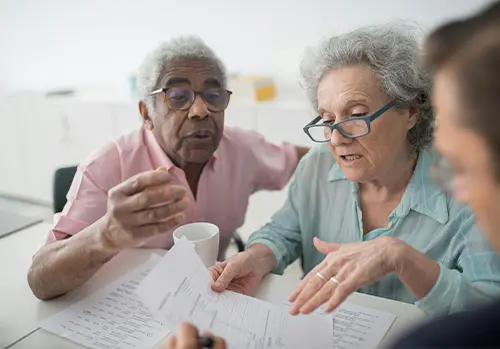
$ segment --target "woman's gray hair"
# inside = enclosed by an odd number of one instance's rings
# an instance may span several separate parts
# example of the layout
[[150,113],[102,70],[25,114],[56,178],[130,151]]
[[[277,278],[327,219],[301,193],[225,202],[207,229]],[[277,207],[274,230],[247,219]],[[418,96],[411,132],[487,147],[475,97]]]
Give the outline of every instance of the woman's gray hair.
[[227,75],[225,66],[218,56],[214,52],[211,48],[206,45],[200,38],[193,36],[183,36],[174,38],[161,44],[146,56],[139,69],[136,81],[136,89],[139,99],[145,102],[151,112],[154,108],[154,97],[150,96],[151,92],[161,87],[157,86],[162,77],[166,65],[173,60],[182,59],[188,59],[205,60],[214,65],[219,74],[219,78],[223,88],[227,87]]
[[416,124],[408,133],[407,137],[409,142],[415,150],[428,146],[432,141],[434,118],[430,104],[431,79],[421,64],[419,43],[414,29],[406,25],[400,24],[388,24],[361,28],[342,35],[330,37],[324,41],[315,49],[311,49],[307,52],[301,66],[302,81],[313,107],[317,110],[318,106],[317,93],[318,85],[325,74],[334,69],[345,66],[356,64],[368,64],[377,76],[379,84],[391,100],[396,100],[396,107],[406,107],[416,101],[420,108],[420,117]]

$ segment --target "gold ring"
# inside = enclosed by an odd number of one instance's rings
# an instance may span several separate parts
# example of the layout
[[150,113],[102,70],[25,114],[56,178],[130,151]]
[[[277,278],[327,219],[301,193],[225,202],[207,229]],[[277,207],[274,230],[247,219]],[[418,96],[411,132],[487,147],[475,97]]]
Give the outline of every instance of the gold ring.
[[317,276],[325,282],[327,281],[327,280],[324,275],[323,276],[320,272],[316,272],[316,276]]

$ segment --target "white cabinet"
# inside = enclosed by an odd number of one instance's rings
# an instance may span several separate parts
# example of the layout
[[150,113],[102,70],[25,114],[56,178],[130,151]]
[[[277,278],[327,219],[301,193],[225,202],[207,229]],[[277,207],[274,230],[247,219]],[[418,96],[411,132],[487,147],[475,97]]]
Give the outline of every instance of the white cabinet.
[[20,195],[27,181],[27,175],[22,167],[24,160],[22,156],[20,137],[21,128],[20,125],[22,117],[26,114],[22,111],[23,103],[20,101],[13,101],[13,103],[0,103],[0,181],[0,191],[10,195]]

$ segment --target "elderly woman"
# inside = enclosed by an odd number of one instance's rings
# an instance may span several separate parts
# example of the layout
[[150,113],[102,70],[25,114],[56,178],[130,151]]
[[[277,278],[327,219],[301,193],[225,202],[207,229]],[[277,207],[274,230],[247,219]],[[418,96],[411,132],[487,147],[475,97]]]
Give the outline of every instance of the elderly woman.
[[269,143],[258,133],[224,126],[224,112],[230,100],[231,92],[227,90],[226,72],[223,63],[201,40],[191,37],[181,37],[164,43],[146,57],[137,79],[138,91],[140,98],[139,109],[143,119],[144,126],[105,145],[80,165],[68,195],[68,202],[52,230],[48,233],[47,244],[35,254],[28,276],[29,285],[37,298],[48,299],[63,294],[84,283],[108,260],[125,248],[138,247],[170,248],[173,244],[172,229],[181,224],[197,221],[212,222],[220,228],[220,258],[222,258],[233,232],[243,224],[249,196],[257,190],[279,190],[288,182],[300,158],[308,149],[285,144],[278,146]]
[[411,32],[402,27],[381,26],[364,28],[328,39],[304,61],[302,71],[310,99],[319,116],[303,129],[312,139],[322,144],[312,150],[299,164],[284,207],[272,217],[272,221],[251,236],[247,250],[210,269],[215,281],[212,288],[217,291],[228,289],[251,294],[264,275],[272,271],[282,274],[286,267],[302,255],[306,276],[290,297],[292,314],[308,314],[326,302],[326,311],[331,311],[355,291],[415,304],[427,313],[447,313],[464,309],[500,295],[500,256],[494,253],[475,227],[473,218],[467,208],[455,202],[429,177],[433,156],[429,149],[433,120],[428,98],[430,81],[418,63],[418,44]]

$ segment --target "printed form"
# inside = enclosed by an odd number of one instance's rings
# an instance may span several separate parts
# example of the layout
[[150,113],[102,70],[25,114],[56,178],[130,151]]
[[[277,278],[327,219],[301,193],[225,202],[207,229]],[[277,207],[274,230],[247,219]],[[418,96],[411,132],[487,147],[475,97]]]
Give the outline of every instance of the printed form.
[[201,329],[206,329],[226,339],[229,348],[261,349],[266,348],[333,348],[333,330],[332,321],[322,315],[296,316],[289,315],[286,307],[272,304],[268,302],[229,291],[218,293],[211,290],[210,285],[212,281],[210,274],[196,253],[192,244],[185,240],[181,240],[166,254],[137,288],[137,293],[152,312],[158,312],[167,320],[167,324],[173,329],[182,321],[192,322]]
[[170,333],[164,319],[150,312],[135,293],[136,287],[161,257],[155,256],[147,262],[101,290],[67,308],[63,311],[47,319],[40,324],[41,328],[89,348],[104,349],[118,348],[122,349],[139,348],[152,348],[166,336]]
[[353,305],[345,304],[330,315],[320,311],[306,316],[291,316],[286,305],[277,305],[229,291],[218,293],[211,290],[210,285],[212,281],[211,276],[197,255],[193,247],[186,239],[178,243],[161,260],[137,288],[137,292],[151,311],[162,314],[170,328],[174,328],[182,321],[192,322],[201,329],[207,329],[219,336],[225,338],[231,348],[265,349],[270,348],[376,348],[394,321],[394,315]]

